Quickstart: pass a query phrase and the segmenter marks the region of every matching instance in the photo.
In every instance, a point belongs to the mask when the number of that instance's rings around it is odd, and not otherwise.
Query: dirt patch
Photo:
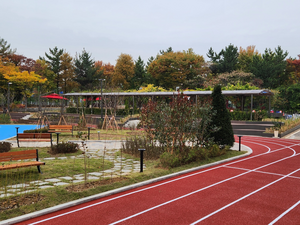
[[[13,209],[21,207],[21,206],[35,204],[38,202],[42,201],[45,197],[42,195],[38,193],[36,194],[31,194],[19,196],[12,197],[0,201],[0,212],[3,210]]]
[[[87,184],[82,184],[70,185],[66,187],[66,190],[69,192],[81,192],[90,189],[114,183],[123,181],[129,179],[125,177],[116,177],[118,178],[106,179],[89,182],[85,183]]]

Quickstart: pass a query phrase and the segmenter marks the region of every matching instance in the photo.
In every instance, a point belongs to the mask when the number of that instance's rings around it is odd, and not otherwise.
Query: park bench
[[[0,165],[0,170],[14,169],[17,168],[24,167],[37,166],[38,172],[41,173],[40,165],[45,165],[45,163],[44,162],[40,162],[38,158],[38,149],[33,149],[35,150],[25,150],[21,151],[11,152],[0,153],[0,162],[10,162],[12,163]],[[26,160],[29,159],[36,159],[36,161],[25,161],[27,162],[17,160]],[[12,161],[16,161],[17,162],[12,162]]]
[[[17,133],[17,141],[18,147],[20,147],[19,142],[51,142],[51,148],[52,146],[52,133]]]
[[[72,138],[73,136],[73,126],[71,125],[49,125],[48,133],[49,131],[49,133],[60,132],[71,132],[72,134]]]

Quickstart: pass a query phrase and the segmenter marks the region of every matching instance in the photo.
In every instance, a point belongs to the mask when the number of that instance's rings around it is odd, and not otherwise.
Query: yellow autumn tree
[[[33,95],[33,86],[38,83],[41,84],[45,83],[47,79],[45,77],[44,79],[39,75],[34,72],[23,71],[21,72],[19,68],[12,63],[11,63],[7,61],[3,61],[0,57],[0,73],[6,84],[8,83],[6,82],[12,82],[11,86],[13,91],[13,88],[19,89],[21,93],[25,98],[25,99],[27,103],[27,99]]]
[[[134,75],[134,67],[135,67],[133,59],[130,55],[126,54],[121,54],[118,59],[115,68],[115,70],[112,77],[112,84],[117,87],[121,87],[122,89],[127,90],[130,86],[130,82]]]
[[[208,67],[205,66],[205,62],[204,57],[194,53],[192,49],[188,49],[187,51],[177,52],[168,52],[162,55],[157,56],[157,58],[153,61],[151,63],[148,67],[148,71],[151,75],[157,82],[158,85],[164,88],[169,89],[174,89],[178,86],[185,88],[189,88],[189,85],[185,85],[186,81],[196,82],[197,77],[204,77],[208,72]]]
[[[250,72],[250,65],[252,64],[253,60],[253,56],[256,55],[260,55],[258,51],[256,50],[254,45],[250,45],[252,46],[249,46],[245,49],[244,50],[241,46],[239,50],[238,63],[238,68],[243,71],[246,72]]]

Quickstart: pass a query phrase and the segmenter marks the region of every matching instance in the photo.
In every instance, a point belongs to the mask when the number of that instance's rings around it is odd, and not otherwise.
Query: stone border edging
[[[108,191],[106,192],[90,196],[80,199],[65,203],[38,211],[17,217],[2,221],[0,221],[0,225],[5,225],[18,223],[27,220],[31,219],[51,213],[64,209],[81,204],[91,201],[95,200],[115,194],[116,194],[136,188],[140,187],[160,181],[177,176],[203,169],[214,166],[248,156],[252,154],[252,149],[246,146],[241,144],[243,146],[242,150],[246,148],[247,153],[245,154],[226,159],[201,166],[185,170],[170,174],[160,177],[144,181],[138,183]]]

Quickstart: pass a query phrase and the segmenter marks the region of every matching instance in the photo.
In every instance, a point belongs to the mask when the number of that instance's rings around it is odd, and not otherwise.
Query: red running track
[[[96,200],[26,221],[20,224],[99,224],[215,224],[300,224],[300,140],[294,140],[267,138],[244,136],[241,143],[249,147],[254,151],[250,156],[216,166],[172,178],[149,185]]]

